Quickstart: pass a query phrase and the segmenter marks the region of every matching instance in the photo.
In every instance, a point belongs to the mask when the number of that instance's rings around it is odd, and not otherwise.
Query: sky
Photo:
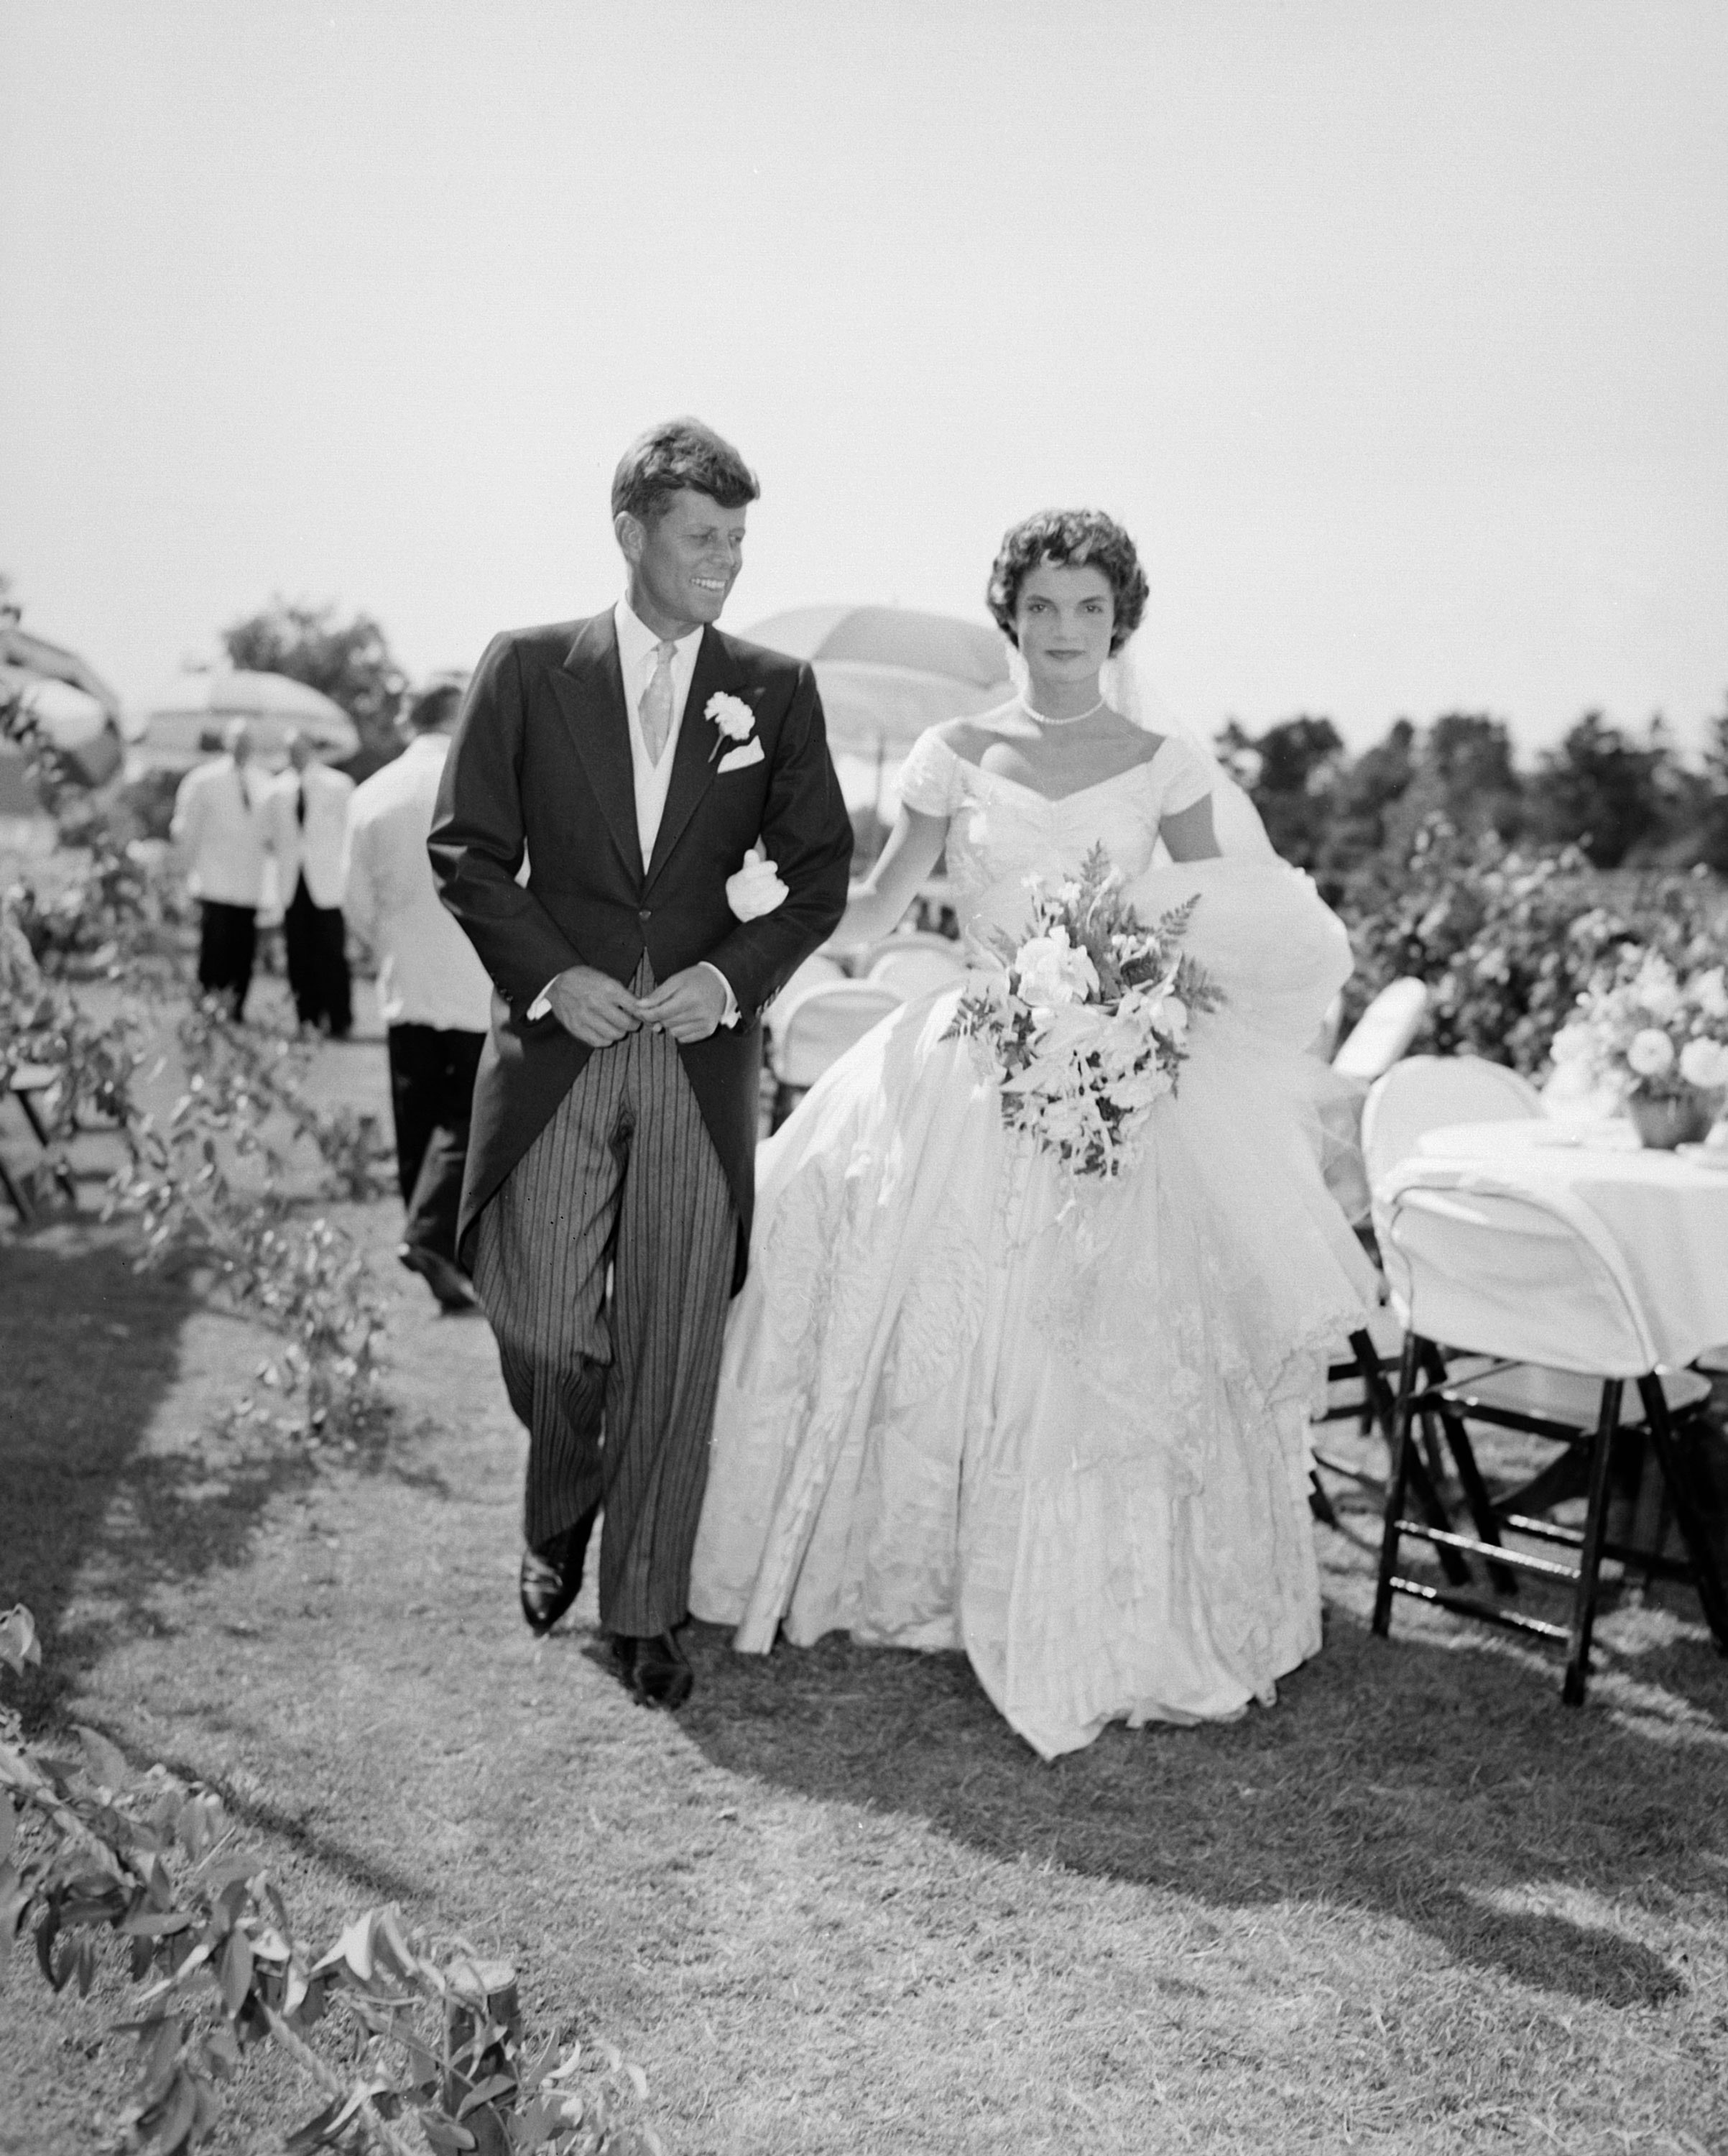
[[[1634,727],[1661,712],[1685,743],[1728,701],[1728,15],[1717,0],[569,0],[0,1],[0,553],[35,630],[73,644],[136,703],[274,593],[373,613],[413,674],[470,663],[496,629],[597,611],[620,588],[606,495],[619,451],[650,420],[694,411],[734,439],[762,479],[730,628],[803,603],[886,602],[982,617],[982,584],[1002,529],[1038,506],[1095,502],[1136,536],[1152,585],[1140,663],[1166,705],[1204,730],[1320,712],[1363,746],[1397,717],[1488,711],[1533,751],[1592,707]]]

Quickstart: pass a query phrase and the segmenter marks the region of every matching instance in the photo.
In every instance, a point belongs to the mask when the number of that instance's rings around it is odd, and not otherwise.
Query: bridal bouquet
[[[1002,971],[961,999],[948,1032],[970,1040],[978,1067],[999,1086],[1004,1122],[1033,1137],[1073,1174],[1111,1178],[1133,1163],[1153,1105],[1177,1088],[1192,1018],[1222,1003],[1222,992],[1180,947],[1197,900],[1192,899],[1147,927],[1121,896],[1120,875],[1100,846],[1089,854],[1079,878],[1054,885],[1038,875],[1027,879],[1033,907],[1027,934],[1018,942],[997,935]]]

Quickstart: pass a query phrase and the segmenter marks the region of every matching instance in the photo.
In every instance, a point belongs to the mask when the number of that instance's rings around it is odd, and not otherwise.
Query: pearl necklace
[[[1095,705],[1081,713],[1063,717],[1050,716],[1038,712],[1030,706],[1024,696],[1021,696],[1017,700],[1021,709],[1029,719],[1043,727],[1059,727],[1077,724],[1095,716],[1106,707],[1107,699],[1101,696]]]

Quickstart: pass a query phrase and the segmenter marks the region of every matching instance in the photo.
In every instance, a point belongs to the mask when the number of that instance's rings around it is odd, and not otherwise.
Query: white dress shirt
[[[255,763],[242,771],[227,754],[189,770],[178,788],[171,826],[171,839],[187,867],[189,888],[199,899],[257,909],[264,897],[266,865],[274,829],[270,777]]]
[[[617,603],[614,616],[629,730],[638,840],[644,872],[649,865],[662,819],[685,707],[702,639],[701,628],[674,642],[671,665],[672,704],[669,732],[659,763],[649,760],[641,722],[640,705],[657,668],[659,638],[637,617],[626,598]]]
[[[270,797],[274,821],[274,846],[279,865],[281,900],[285,906],[291,902],[302,874],[313,904],[323,909],[341,906],[343,848],[347,808],[356,787],[348,775],[314,761],[301,773],[290,767],[275,783]],[[298,811],[304,798],[304,820]]]
[[[642,727],[641,703],[658,665],[659,637],[636,614],[626,596],[613,610],[628,728],[638,844],[644,872],[649,865],[661,824],[686,705],[704,633],[700,627],[673,642],[671,716],[667,737],[658,763],[650,759]],[[724,987],[726,1003],[719,1024],[735,1028],[741,1014],[731,985],[718,968],[708,966]],[[527,1011],[531,1020],[545,1016],[550,1011],[549,984]]]
[[[401,756],[363,782],[349,798],[341,900],[348,921],[361,936],[377,957],[380,1012],[387,1025],[417,1024],[444,1029],[485,1033],[489,1025],[492,983],[470,942],[438,897],[426,844],[449,742],[447,734],[428,733],[413,737]]]

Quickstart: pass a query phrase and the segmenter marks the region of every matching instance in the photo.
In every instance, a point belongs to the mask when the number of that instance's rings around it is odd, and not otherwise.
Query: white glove
[[[778,875],[775,863],[766,859],[759,844],[749,850],[739,870],[726,880],[725,889],[729,906],[737,919],[746,923],[775,911],[788,896],[788,887]]]

